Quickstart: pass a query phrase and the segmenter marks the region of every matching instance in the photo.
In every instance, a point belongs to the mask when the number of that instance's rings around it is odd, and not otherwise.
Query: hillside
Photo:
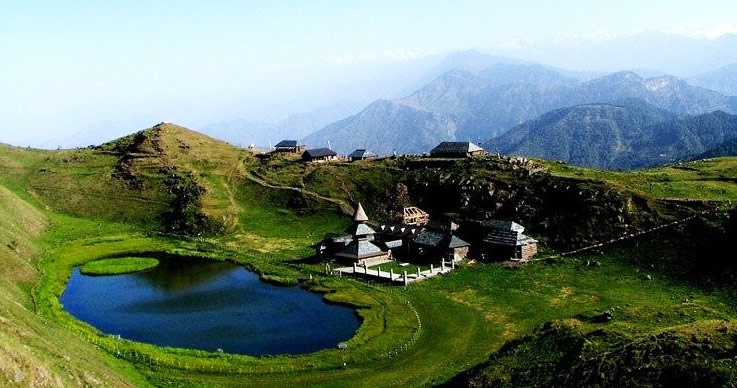
[[[597,171],[563,164],[493,156],[457,160],[414,157],[391,158],[352,163],[306,164],[293,157],[276,157],[261,162],[251,152],[171,124],[161,124],[100,146],[77,150],[43,151],[0,146],[0,257],[0,385],[182,387],[397,386],[439,385],[477,364],[486,369],[489,356],[510,360],[534,338],[550,338],[538,330],[548,322],[579,320],[572,338],[607,329],[623,342],[645,347],[653,344],[648,339],[677,327],[698,326],[710,331],[709,321],[734,319],[733,264],[721,260],[704,246],[720,247],[722,211],[737,198],[735,158],[725,158],[635,173]],[[69,316],[58,299],[74,267],[97,259],[156,252],[184,259],[228,260],[248,267],[267,280],[323,293],[326,300],[355,307],[363,322],[346,349],[328,349],[305,355],[256,357],[160,347],[117,339]],[[388,220],[403,206],[418,205],[437,218],[465,222],[490,216],[521,221],[541,243],[541,260],[514,269],[500,263],[466,263],[451,273],[403,289],[325,275],[325,263],[315,260],[312,247],[324,234],[342,232],[350,223],[341,208],[354,206],[360,200],[373,221]],[[558,256],[561,252],[604,241],[705,211],[710,211],[675,234],[670,228],[653,240],[640,238],[570,256]],[[611,309],[616,317],[607,325],[585,319]],[[574,370],[583,370],[602,356],[586,353]],[[505,364],[501,374],[527,373]],[[617,358],[618,370],[631,366]],[[519,338],[519,348],[504,344]],[[609,341],[596,348],[606,352]]]
[[[717,111],[709,114],[700,115],[670,122],[665,122],[646,128],[639,140],[633,144],[633,159],[639,161],[638,166],[648,166],[687,159],[699,155],[728,141],[737,138],[737,115],[732,115],[721,111]]]
[[[733,371],[737,364],[730,356],[737,349],[734,321],[724,317],[702,321],[687,325],[671,325],[653,331],[648,337],[627,335],[625,328],[616,325],[617,321],[633,313],[658,316],[658,322],[668,322],[668,313],[656,307],[634,311],[626,305],[612,307],[604,312],[581,314],[569,319],[546,322],[530,334],[507,343],[486,362],[467,371],[448,382],[444,387],[576,387],[653,386],[664,387],[731,386],[737,378]],[[718,293],[724,285],[732,286],[737,276],[737,268],[731,260],[721,256],[717,246],[727,243],[737,235],[737,212],[733,210],[731,214],[714,222],[693,222],[666,232],[659,232],[633,243],[621,243],[620,250],[629,265]],[[703,301],[693,295],[679,296],[684,315],[698,313]],[[599,323],[593,331],[588,323]],[[688,244],[681,243],[686,239],[690,240]]]
[[[396,100],[375,102],[359,114],[329,125],[303,140],[310,147],[324,146],[329,138],[339,153],[350,153],[356,144],[382,154],[391,154],[395,148],[398,153],[425,153],[435,145],[434,140],[468,140],[479,142],[498,136],[517,125],[554,110],[584,104],[609,103],[630,98],[640,99],[658,108],[680,115],[696,115],[721,110],[737,114],[737,98],[725,96],[713,91],[691,85],[675,77],[663,76],[644,78],[632,72],[618,72],[583,82],[541,65],[499,63],[475,72],[454,69],[440,76],[409,96]],[[396,144],[384,139],[395,139],[397,132],[412,140]],[[386,109],[386,105],[393,105],[393,109]]]
[[[119,387],[148,386],[144,379],[132,372],[132,368],[107,354],[100,352],[98,348],[81,338],[70,334],[63,326],[40,317],[36,313],[36,304],[29,291],[38,284],[41,276],[39,264],[48,248],[71,235],[52,235],[59,224],[68,221],[50,215],[26,192],[16,193],[19,174],[38,160],[35,156],[44,156],[42,152],[21,150],[0,145],[0,216],[0,386],[42,386],[55,387],[94,386],[102,384]]]
[[[733,139],[724,142],[701,154],[694,159],[701,159],[718,157],[729,156],[737,156],[737,139]]]
[[[498,150],[504,154],[539,157],[540,158],[565,161],[573,164],[603,168],[627,168],[631,166],[626,156],[634,150],[632,144],[640,139],[643,128],[662,122],[675,119],[675,115],[667,111],[659,109],[641,100],[629,99],[618,103],[581,105],[557,110],[543,115],[536,119],[517,126],[498,138],[485,143],[484,147],[491,150]]]

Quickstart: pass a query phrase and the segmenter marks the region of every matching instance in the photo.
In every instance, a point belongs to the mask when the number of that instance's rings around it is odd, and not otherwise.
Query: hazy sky
[[[23,145],[37,143],[38,139],[63,136],[107,120],[152,124],[161,120],[198,125],[236,114],[240,109],[298,99],[311,89],[328,88],[333,83],[345,82],[368,65],[406,61],[434,53],[471,48],[491,50],[501,47],[512,47],[519,41],[551,41],[573,39],[597,39],[643,31],[662,31],[714,38],[723,33],[737,33],[737,1],[529,1],[318,1],[36,1],[0,1],[0,141]]]

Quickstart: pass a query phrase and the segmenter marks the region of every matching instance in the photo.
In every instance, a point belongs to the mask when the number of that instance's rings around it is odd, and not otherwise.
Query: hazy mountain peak
[[[711,89],[730,96],[737,96],[737,63],[733,63],[721,67],[715,70],[710,71],[689,79],[692,84]]]
[[[656,91],[668,89],[674,89],[680,86],[683,81],[680,80],[675,77],[671,76],[660,76],[643,80],[643,83],[648,90],[652,91]]]

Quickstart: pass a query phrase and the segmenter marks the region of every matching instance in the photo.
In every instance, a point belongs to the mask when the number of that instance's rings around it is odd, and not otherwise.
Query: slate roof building
[[[442,142],[430,151],[431,156],[445,158],[459,158],[468,157],[485,153],[484,149],[474,143],[468,142]]]
[[[480,221],[481,227],[486,231],[483,240],[483,248],[491,259],[502,260],[529,261],[538,251],[537,245],[538,241],[524,234],[525,228],[517,222],[496,220]]]
[[[376,157],[376,155],[370,151],[369,151],[365,149],[356,149],[355,151],[348,155],[349,160],[352,162],[374,158]]]
[[[326,148],[318,148],[304,151],[302,155],[302,160],[306,162],[327,162],[337,160],[338,158],[336,153],[330,149]]]
[[[283,140],[275,145],[273,152],[278,153],[300,153],[305,151],[305,145],[299,145],[297,140]]]
[[[471,244],[454,235],[450,229],[442,230],[424,228],[418,235],[414,237],[410,243],[410,255],[430,261],[434,259],[441,258],[444,260],[449,260],[458,261],[466,258]]]
[[[345,231],[352,236],[351,242],[341,250],[333,255],[336,259],[345,263],[350,264],[354,263],[369,266],[375,263],[384,261],[390,259],[390,255],[389,251],[374,242],[374,236],[377,232],[365,223],[369,220],[361,204],[359,203],[353,217],[353,224]]]

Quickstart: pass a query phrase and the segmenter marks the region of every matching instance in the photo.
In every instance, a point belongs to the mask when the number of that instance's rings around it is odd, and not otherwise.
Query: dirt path
[[[338,199],[323,196],[317,193],[305,189],[288,186],[276,185],[271,184],[247,171],[243,174],[247,179],[262,186],[274,189],[288,190],[301,193],[301,194],[312,197],[319,200],[328,202],[337,205],[344,214],[351,215],[354,211],[354,207],[345,201]]]

